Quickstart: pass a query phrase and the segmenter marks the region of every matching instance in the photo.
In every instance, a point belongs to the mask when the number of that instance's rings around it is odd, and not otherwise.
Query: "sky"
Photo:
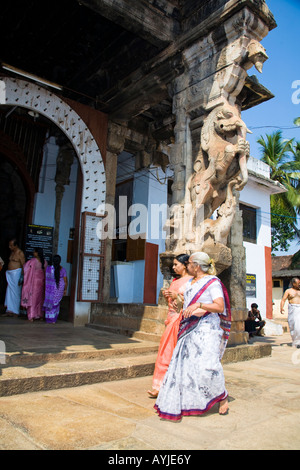
[[[300,47],[299,43],[300,35],[299,25],[300,15],[300,0],[265,0],[275,19],[277,26],[260,42],[264,47],[269,58],[264,64],[261,75],[254,67],[248,71],[249,76],[256,75],[260,83],[272,92],[274,98],[242,113],[242,117],[252,134],[246,135],[250,145],[250,154],[255,158],[261,159],[261,147],[256,141],[261,137],[281,129],[283,138],[288,139],[294,138],[296,142],[300,140],[300,127],[296,127],[293,122],[295,118],[300,117]],[[292,254],[300,249],[300,244],[293,242],[288,252],[276,252],[276,255]],[[297,224],[300,226],[300,217]]]

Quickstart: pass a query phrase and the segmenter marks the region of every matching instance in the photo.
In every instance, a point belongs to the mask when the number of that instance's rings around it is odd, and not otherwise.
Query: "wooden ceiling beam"
[[[179,11],[174,5],[167,0],[161,0],[158,7],[156,2],[152,0],[140,0],[136,2],[132,2],[132,0],[78,0],[78,3],[87,7],[98,13],[102,16],[111,21],[118,24],[125,29],[132,32],[146,40],[152,44],[160,48],[165,47],[176,38],[180,32]]]

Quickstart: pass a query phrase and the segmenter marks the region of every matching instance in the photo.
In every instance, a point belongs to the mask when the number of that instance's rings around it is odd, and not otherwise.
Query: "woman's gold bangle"
[[[202,303],[200,302],[199,307],[201,310],[202,306]]]

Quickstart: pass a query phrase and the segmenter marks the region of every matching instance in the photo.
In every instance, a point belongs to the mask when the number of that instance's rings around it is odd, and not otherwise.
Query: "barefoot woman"
[[[184,294],[183,317],[180,325],[177,344],[158,396],[155,406],[160,418],[176,421],[180,420],[183,416],[189,416],[201,415],[210,409],[214,404],[219,403],[219,414],[225,414],[228,410],[228,400],[221,360],[228,338],[230,327],[230,309],[227,291],[215,274],[213,262],[208,255],[202,252],[197,252],[190,256],[188,267],[188,273],[194,277],[188,284]]]
[[[180,312],[182,305],[182,300],[180,303],[180,297],[183,293],[188,281],[192,278],[187,273],[187,265],[190,255],[182,254],[175,257],[173,263],[173,270],[176,274],[176,278],[172,282],[169,289],[163,291],[163,294],[167,301],[169,309],[167,318],[165,322],[166,328],[161,338],[152,383],[152,389],[147,392],[152,398],[156,398],[168,367],[175,347],[177,342],[177,338],[180,321]]]

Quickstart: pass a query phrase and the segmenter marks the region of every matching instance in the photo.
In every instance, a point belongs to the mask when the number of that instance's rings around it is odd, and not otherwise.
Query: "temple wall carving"
[[[227,238],[234,219],[236,204],[236,191],[240,191],[247,182],[247,160],[250,154],[250,148],[247,139],[248,128],[240,116],[243,99],[243,89],[248,71],[253,65],[261,73],[264,61],[268,58],[265,50],[259,42],[268,32],[267,26],[246,7],[227,20],[215,30],[184,51],[185,72],[173,82],[173,111],[176,117],[175,134],[175,142],[170,153],[170,162],[174,172],[172,209],[166,227],[167,232],[166,253],[190,252],[204,250],[216,258],[219,273],[231,265],[231,252],[227,245]]]

